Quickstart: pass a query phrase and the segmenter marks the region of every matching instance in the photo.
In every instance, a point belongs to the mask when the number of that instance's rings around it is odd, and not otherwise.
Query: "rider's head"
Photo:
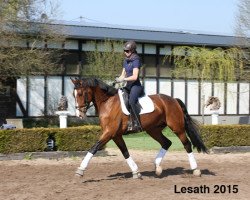
[[[136,52],[136,45],[135,41],[127,41],[124,46],[124,48],[123,48],[125,52],[129,52],[133,53]]]

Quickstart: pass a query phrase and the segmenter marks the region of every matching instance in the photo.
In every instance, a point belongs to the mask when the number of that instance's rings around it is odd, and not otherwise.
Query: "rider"
[[[136,49],[136,45],[135,41],[130,41],[126,42],[123,49],[124,49],[125,58],[123,64],[123,69],[121,74],[120,77],[116,78],[116,82],[120,82],[127,81],[127,83],[125,89],[128,91],[129,95],[129,100],[131,119],[128,127],[128,131],[139,132],[137,131],[142,131],[139,114],[140,110],[141,109],[136,106],[137,101],[138,103],[138,98],[143,95],[143,88],[139,79],[139,74],[141,65],[141,61],[140,58],[137,53]]]

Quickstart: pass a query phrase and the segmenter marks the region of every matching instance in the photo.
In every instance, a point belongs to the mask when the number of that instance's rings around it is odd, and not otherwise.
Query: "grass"
[[[140,133],[125,135],[123,137],[128,148],[128,149],[147,150],[159,150],[161,147],[159,143],[157,142],[152,138],[145,132],[142,132]],[[172,146],[168,149],[171,151],[182,151],[185,149],[184,148],[181,142],[178,137],[175,134],[174,135],[170,129],[166,128],[163,132],[166,137],[172,142]],[[112,141],[110,141],[106,146],[106,147],[111,148],[118,148],[114,142]]]

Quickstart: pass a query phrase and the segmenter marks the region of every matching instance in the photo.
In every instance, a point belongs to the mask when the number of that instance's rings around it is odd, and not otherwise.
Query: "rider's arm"
[[[139,75],[139,68],[134,68],[133,71],[133,75],[128,77],[124,78],[125,81],[133,81],[137,80],[137,79]]]
[[[120,80],[120,78],[123,79],[124,79],[126,75],[125,68],[123,68],[122,72],[119,78]]]

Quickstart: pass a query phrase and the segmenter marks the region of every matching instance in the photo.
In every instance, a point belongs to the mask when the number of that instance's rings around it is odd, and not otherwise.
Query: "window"
[[[68,52],[64,55],[64,59],[65,63],[66,74],[79,74],[80,63],[79,60],[79,54],[76,50],[76,52]]]
[[[148,76],[156,76],[156,56],[154,55],[145,55],[144,57],[144,61],[143,65],[145,68],[145,75]]]
[[[170,71],[172,70],[171,66],[170,57],[166,58],[163,57],[165,56],[159,56],[159,65],[160,73],[160,77],[171,77],[172,72]]]

